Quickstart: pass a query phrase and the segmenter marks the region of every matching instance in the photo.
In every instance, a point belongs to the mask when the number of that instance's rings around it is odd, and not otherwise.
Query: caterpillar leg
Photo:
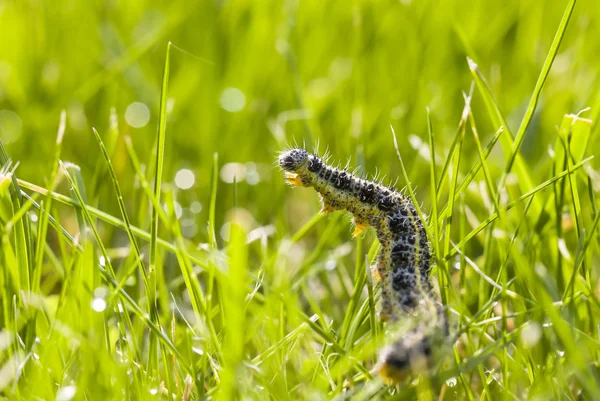
[[[358,218],[354,218],[355,229],[353,233],[352,232],[352,237],[354,238],[368,228],[368,223],[357,219]]]
[[[368,224],[357,224],[356,227],[352,233],[352,238],[356,238],[359,234],[366,230],[369,226]]]
[[[375,264],[370,266],[372,275],[379,281],[381,280],[381,276],[378,269],[377,264]]]
[[[398,384],[404,382],[409,375],[411,371],[406,367],[400,368],[391,363],[384,361],[375,369],[373,373],[377,374],[383,377],[384,381],[389,384]]]
[[[287,172],[285,174],[285,182],[291,185],[296,186],[304,186],[301,179],[298,174]]]
[[[319,213],[322,214],[327,214],[332,212],[336,210],[331,206],[323,202],[323,206]]]

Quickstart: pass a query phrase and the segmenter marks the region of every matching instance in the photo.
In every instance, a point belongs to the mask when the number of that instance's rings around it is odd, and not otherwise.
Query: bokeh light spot
[[[526,348],[530,348],[536,345],[539,341],[542,335],[542,330],[540,326],[537,322],[531,322],[522,329],[521,334],[521,340]]]
[[[125,114],[125,119],[127,123],[131,126],[135,128],[141,128],[147,125],[149,121],[150,117],[150,111],[146,104],[139,102],[132,102],[127,108]]]
[[[91,303],[91,306],[94,311],[99,312],[103,312],[106,308],[107,304],[105,300],[101,298],[94,298]]]
[[[12,111],[8,110],[0,110],[0,140],[5,144],[9,144],[15,141],[19,138],[22,133],[22,122],[18,114]]]
[[[222,108],[230,112],[238,112],[244,109],[246,102],[246,98],[243,92],[236,88],[227,88],[222,92],[219,100]]]
[[[190,211],[194,214],[200,213],[202,209],[202,204],[198,201],[193,201],[190,205]]]
[[[220,171],[221,180],[227,183],[232,183],[235,181],[238,183],[245,180],[246,173],[246,169],[244,165],[240,163],[227,163],[223,165]]]
[[[175,214],[177,218],[178,219],[180,219],[182,217],[183,213],[183,209],[180,203],[176,202],[174,202],[174,206]]]
[[[190,188],[194,185],[195,181],[195,176],[193,172],[188,169],[180,169],[176,174],[175,179],[175,183],[178,188],[185,190]]]

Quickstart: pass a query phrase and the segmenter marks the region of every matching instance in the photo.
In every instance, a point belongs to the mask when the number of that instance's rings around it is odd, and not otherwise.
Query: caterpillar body
[[[432,345],[436,332],[443,332],[447,330],[444,312],[437,302],[433,287],[430,280],[431,264],[431,255],[426,230],[412,202],[402,194],[377,182],[361,179],[346,171],[330,167],[316,155],[308,153],[305,149],[295,148],[282,153],[279,158],[279,165],[285,172],[287,183],[295,186],[312,187],[320,194],[323,205],[322,214],[342,209],[351,213],[356,227],[354,237],[370,226],[374,227],[381,247],[373,273],[381,282],[381,309],[379,313],[381,321],[396,322],[403,318],[418,316],[421,322],[411,331],[382,351],[376,371],[386,378],[396,381],[403,379],[410,367],[427,359],[431,354]]]

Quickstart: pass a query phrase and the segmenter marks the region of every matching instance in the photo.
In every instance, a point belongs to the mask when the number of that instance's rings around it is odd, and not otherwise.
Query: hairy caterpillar
[[[279,158],[279,165],[285,171],[286,182],[294,186],[313,187],[320,194],[323,205],[322,214],[342,209],[351,213],[356,227],[354,237],[370,226],[374,227],[382,248],[377,258],[374,274],[381,282],[381,308],[379,315],[383,321],[396,322],[403,318],[417,316],[420,321],[416,328],[394,342],[382,351],[376,371],[383,376],[394,381],[401,380],[408,369],[427,360],[431,354],[436,335],[448,331],[444,312],[435,300],[434,290],[430,280],[431,256],[426,231],[412,202],[402,194],[377,182],[361,179],[344,170],[339,170],[328,165],[317,156],[297,147],[282,153]]]

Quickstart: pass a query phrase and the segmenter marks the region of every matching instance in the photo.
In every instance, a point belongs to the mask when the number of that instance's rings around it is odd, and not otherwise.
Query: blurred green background
[[[430,109],[440,151],[446,152],[457,126],[464,103],[462,92],[468,92],[473,80],[465,57],[470,56],[479,66],[515,133],[567,1],[358,1],[333,3],[318,1],[174,1],[169,4],[152,1],[0,1],[0,136],[13,160],[20,162],[19,177],[42,185],[48,177],[60,111],[67,109],[68,125],[61,159],[80,165],[84,177],[91,177],[102,159],[90,129],[95,126],[104,138],[108,130],[111,107],[116,110],[120,135],[130,135],[141,160],[149,162],[157,131],[158,102],[167,41],[186,51],[172,51],[165,177],[172,180],[180,169],[191,169],[195,177],[194,187],[177,195],[184,208],[198,201],[203,207],[186,236],[204,241],[212,155],[217,152],[222,167],[217,217],[233,206],[233,173],[238,181],[237,201],[260,225],[273,221],[273,213],[287,214],[279,205],[288,194],[274,163],[278,151],[296,142],[313,149],[319,143],[321,152],[328,148],[335,159],[361,166],[369,173],[377,171],[393,180],[400,175],[389,126],[393,123],[420,199],[428,203],[426,158],[418,157],[419,139],[426,141],[426,106]],[[583,0],[578,3],[560,51],[547,82],[533,122],[521,150],[533,168],[547,157],[546,146],[553,144],[562,115],[594,105],[593,114],[597,113],[600,42],[599,3],[595,0]],[[135,183],[123,142],[118,140],[113,157],[126,200]],[[319,207],[312,193],[301,191],[298,196],[312,199],[308,210],[299,209],[299,221]],[[485,117],[478,122],[484,144],[496,129]],[[474,115],[484,107],[477,92],[473,100]],[[465,154],[467,165],[477,158],[474,150]],[[114,201],[99,206],[116,213]],[[503,163],[500,153],[495,155],[499,166]],[[109,185],[98,188],[99,197]],[[594,134],[591,150],[598,143]],[[466,149],[475,149],[468,139]]]
[[[408,175],[425,214],[432,216],[427,119],[428,107],[435,134],[437,175],[447,159],[474,78],[466,58],[476,62],[513,134],[517,131],[568,1],[564,0],[449,1],[150,1],[0,0],[0,138],[13,162],[19,162],[17,177],[48,189],[56,150],[55,140],[61,111],[66,109],[67,125],[60,158],[80,166],[89,204],[110,214],[97,222],[102,241],[82,242],[88,252],[81,254],[53,230],[37,245],[46,252],[32,278],[49,306],[48,321],[69,324],[81,338],[90,338],[80,350],[71,352],[69,335],[35,343],[41,358],[13,389],[50,400],[59,384],[85,389],[81,399],[123,399],[128,390],[142,399],[165,382],[181,399],[183,366],[193,367],[195,396],[221,388],[242,393],[254,392],[256,397],[329,399],[345,394],[347,379],[371,370],[384,329],[375,322],[375,296],[363,288],[368,276],[362,263],[374,237],[372,232],[350,243],[351,227],[340,214],[318,220],[319,203],[314,191],[287,188],[276,162],[278,152],[296,144],[332,154],[331,160],[392,182],[402,176],[390,128],[394,127]],[[431,219],[439,264],[435,274],[453,317],[472,336],[455,347],[457,359],[469,362],[453,399],[494,399],[495,394],[548,398],[551,392],[572,391],[564,399],[575,399],[581,388],[597,396],[598,392],[598,243],[594,233],[597,220],[598,160],[567,185],[566,179],[539,192],[531,209],[522,203],[493,225],[484,222],[495,210],[490,194],[497,190],[501,203],[515,200],[529,188],[515,188],[513,177],[497,184],[506,164],[500,139],[488,159],[489,183],[481,171],[453,206],[452,218]],[[600,109],[600,1],[578,0],[520,150],[533,186],[552,178],[565,155],[552,159],[551,153],[562,149],[556,135],[564,115],[591,107],[581,115],[596,122]],[[155,360],[157,337],[144,314],[152,308],[135,267],[131,245],[124,231],[114,227],[119,211],[112,182],[91,127],[96,127],[107,146],[132,224],[150,232],[151,207],[132,166],[124,138],[129,137],[148,177],[153,177],[160,97],[167,45],[171,41],[163,203],[173,191],[185,242],[161,220],[159,237],[184,249],[206,266],[193,271],[164,248],[157,257],[158,320],[183,356],[171,362],[170,348],[160,348],[165,360]],[[102,244],[136,305],[133,358],[123,363],[113,353],[124,315],[114,305],[101,315],[88,308],[96,289],[105,285],[94,268]],[[492,124],[480,90],[474,89],[472,104],[474,123],[485,146],[500,127]],[[205,315],[184,323],[180,317],[193,317],[186,273],[199,281],[211,302]],[[13,331],[26,324],[29,338],[44,338],[46,322],[22,301]],[[207,237],[214,154],[219,160],[216,212],[216,245]],[[459,183],[479,157],[470,128],[460,149]],[[82,231],[74,209],[53,201],[52,213],[72,236]],[[525,299],[495,301],[500,293],[475,270],[476,266]],[[33,212],[13,226],[0,226],[4,241],[21,224],[43,227]],[[1,284],[4,322],[12,322],[7,300],[23,292]],[[533,347],[522,342],[519,330],[530,326],[539,331]],[[595,124],[584,156],[595,155],[600,144]],[[234,218],[250,236],[237,235],[229,242],[228,224]],[[440,180],[438,213],[447,201],[450,180]],[[132,381],[123,372],[138,364],[146,364]],[[489,344],[478,339],[490,338],[492,357],[478,353]],[[148,258],[148,242],[140,240],[142,259]],[[69,195],[64,175],[56,191]],[[574,183],[583,188],[570,207]],[[26,247],[14,240],[12,246],[23,256]],[[13,258],[13,274],[26,266]],[[215,328],[209,337],[202,331],[204,323]],[[502,341],[508,338],[517,345],[505,349]],[[15,340],[14,355],[26,349]],[[395,397],[393,386],[380,391]],[[474,235],[481,220],[486,231]],[[107,339],[98,338],[104,324]]]

